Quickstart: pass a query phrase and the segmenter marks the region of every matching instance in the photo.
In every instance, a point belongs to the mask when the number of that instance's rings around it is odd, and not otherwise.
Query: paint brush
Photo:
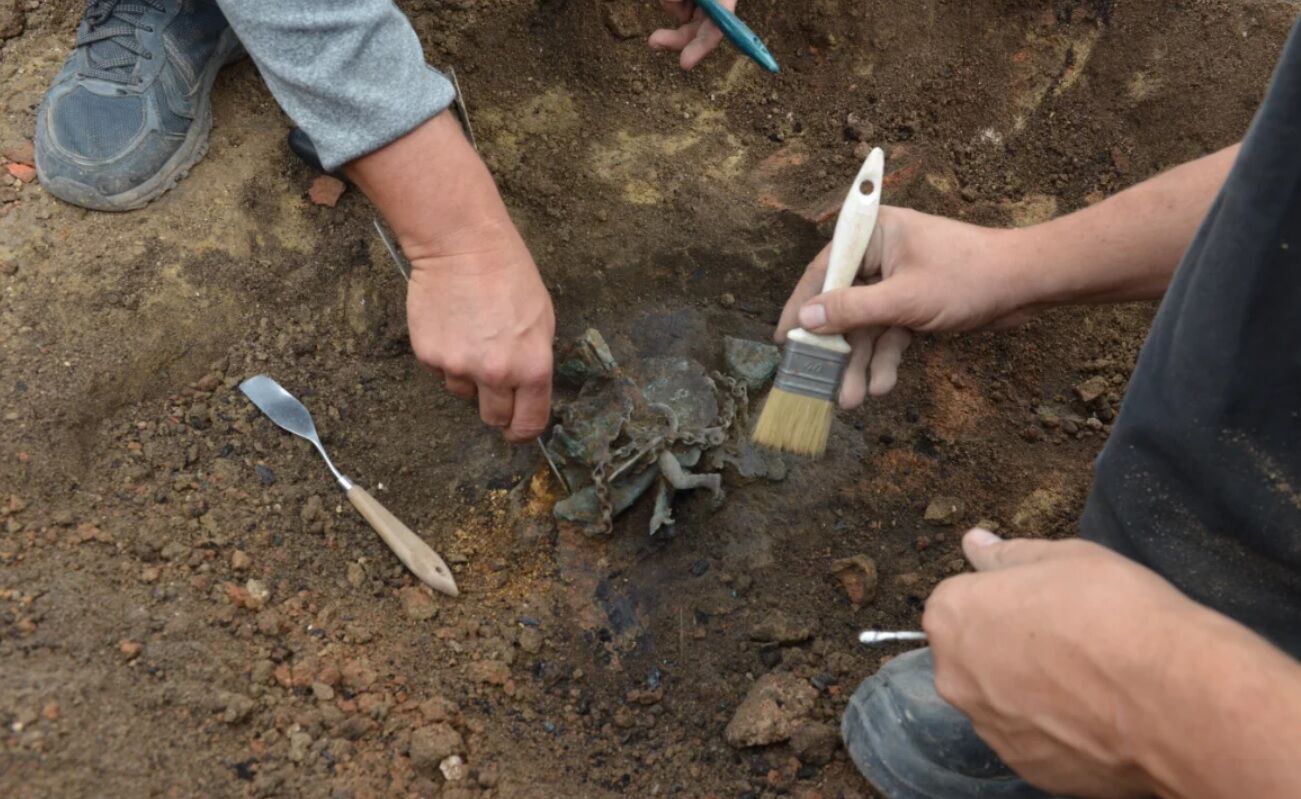
[[[753,441],[761,446],[819,458],[825,451],[837,397],[851,349],[845,338],[839,335],[818,335],[797,327],[789,333],[774,385],[765,403],[752,437]],[[857,275],[875,226],[879,209],[884,167],[884,152],[874,147],[862,166],[841,208],[833,236],[827,271],[821,290],[825,292],[850,286]]]

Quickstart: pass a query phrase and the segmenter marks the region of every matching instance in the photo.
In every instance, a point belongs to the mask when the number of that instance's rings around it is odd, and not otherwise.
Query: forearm
[[[1006,249],[1013,261],[1012,269],[1024,282],[1029,305],[1112,302],[1159,298],[1226,178],[1236,156],[1238,144],[1157,175],[1095,205],[1043,224],[1006,232]]]
[[[408,20],[390,0],[354,0],[326,3],[315,0],[218,0],[224,13],[283,110],[310,137],[325,169],[332,171],[344,163],[395,140],[452,104],[455,92],[450,81],[426,65],[421,45]]]
[[[453,255],[476,246],[486,227],[510,227],[509,217],[489,172],[467,139],[452,112],[445,111],[382,148],[351,162],[344,167],[348,176],[378,208],[396,234],[409,260]]]
[[[1231,799],[1246,796],[1268,799],[1301,796],[1301,664],[1239,624],[1213,612],[1198,607],[1196,618],[1182,629],[1171,651],[1172,669],[1153,678],[1136,702],[1142,708],[1139,761],[1163,796],[1185,799]]]

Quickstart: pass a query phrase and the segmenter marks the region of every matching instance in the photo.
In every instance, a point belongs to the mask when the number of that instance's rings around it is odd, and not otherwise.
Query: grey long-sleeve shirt
[[[389,0],[216,0],[282,109],[311,139],[325,169],[332,171],[347,162],[386,145],[445,109],[455,100],[451,81],[426,64],[420,42],[405,15]]]

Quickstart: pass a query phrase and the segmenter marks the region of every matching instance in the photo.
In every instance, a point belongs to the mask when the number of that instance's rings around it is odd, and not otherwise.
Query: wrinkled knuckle
[[[512,367],[508,361],[496,359],[487,359],[479,369],[479,376],[484,384],[494,387],[503,387],[509,383],[512,375]]]

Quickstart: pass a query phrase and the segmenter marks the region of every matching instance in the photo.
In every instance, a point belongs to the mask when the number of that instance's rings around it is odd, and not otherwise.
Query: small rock
[[[639,16],[638,4],[617,2],[602,3],[605,27],[618,39],[623,40],[641,37],[643,31]]]
[[[463,780],[468,774],[468,768],[460,756],[453,755],[440,762],[439,769],[445,780],[452,782]]]
[[[724,356],[727,373],[732,377],[744,383],[751,395],[760,390],[773,378],[781,359],[781,351],[771,344],[729,337],[724,337]]]
[[[228,724],[238,724],[247,720],[256,706],[256,702],[252,699],[241,694],[231,693],[223,697],[223,706],[222,721]]]
[[[792,748],[795,754],[803,764],[819,766],[825,765],[831,761],[840,744],[840,736],[835,728],[827,724],[815,722],[806,722],[795,729],[790,739]]]
[[[961,500],[951,497],[935,497],[928,505],[925,511],[924,518],[927,523],[942,525],[952,525],[956,523],[963,510],[963,504]]]
[[[246,607],[252,610],[259,608],[270,598],[270,592],[263,582],[255,579],[249,579],[244,587],[247,594]]]
[[[444,760],[464,751],[464,742],[460,734],[448,724],[436,723],[414,730],[411,734],[409,753],[412,766],[419,772],[432,776]]]
[[[157,581],[161,575],[161,568],[157,566],[146,566],[142,571],[140,578],[141,582],[148,584],[151,584]]]
[[[518,644],[523,651],[530,654],[536,654],[541,650],[543,642],[543,637],[539,630],[531,627],[525,627],[520,630],[518,637]]]
[[[736,748],[767,745],[787,740],[810,713],[817,698],[817,690],[805,680],[789,673],[771,672],[760,677],[754,684],[725,729],[725,738],[728,744]]]
[[[719,297],[719,303],[723,308],[727,308],[729,309],[735,306],[736,302],[736,296],[729,292],[724,292]]]
[[[327,702],[333,700],[335,696],[335,691],[330,686],[323,682],[314,682],[311,686],[311,690],[314,696],[318,701]]]
[[[403,613],[409,618],[418,621],[423,621],[431,619],[437,614],[438,608],[431,595],[427,590],[420,586],[410,586],[399,589],[398,594]]]
[[[1075,386],[1074,391],[1077,397],[1086,405],[1092,407],[1097,407],[1105,397],[1109,384],[1106,378],[1100,375],[1096,375]]]
[[[509,679],[510,673],[507,663],[497,660],[485,660],[471,663],[469,669],[470,678],[476,682],[499,686],[504,686]]]
[[[852,557],[838,560],[832,564],[831,571],[839,580],[852,604],[857,607],[869,603],[874,599],[878,583],[878,571],[874,560],[865,555],[857,555]]]
[[[36,178],[37,174],[35,168],[26,164],[14,163],[10,163],[5,166],[8,173],[24,183],[30,183]]]
[[[800,643],[809,640],[813,635],[812,626],[806,622],[791,617],[780,611],[768,612],[760,621],[753,626],[750,635],[752,640],[760,642],[787,645]]]
[[[301,731],[296,731],[289,734],[289,747],[287,755],[288,759],[293,762],[299,763],[306,759],[312,740],[311,734]]]
[[[339,724],[336,730],[338,736],[350,741],[358,740],[367,734],[376,725],[371,720],[357,714],[353,714]]]
[[[308,196],[313,204],[330,207],[335,207],[345,190],[346,185],[343,181],[328,175],[321,175],[314,179],[308,190]]]
[[[236,571],[244,571],[250,568],[251,564],[251,559],[248,554],[241,550],[236,550],[232,553],[231,560],[231,568]]]
[[[119,644],[119,650],[126,660],[130,661],[139,656],[142,650],[142,643],[131,640],[122,640]]]
[[[269,467],[262,464],[255,465],[255,471],[260,483],[264,486],[268,486],[272,485],[277,481],[273,470]]]
[[[53,722],[60,718],[60,706],[58,702],[51,701],[45,704],[42,709],[41,715],[45,720]]]
[[[341,678],[344,685],[353,692],[360,692],[369,689],[378,679],[378,674],[366,659],[360,658],[349,660],[345,660],[340,667]]]
[[[364,568],[358,562],[352,562],[348,564],[346,578],[348,583],[354,588],[359,588],[364,584],[366,577]]]
[[[9,161],[30,166],[34,166],[34,144],[30,141],[24,141],[7,147],[0,153]],[[4,0],[0,0],[0,9],[4,4]],[[0,18],[2,18],[4,12],[0,10]]]

